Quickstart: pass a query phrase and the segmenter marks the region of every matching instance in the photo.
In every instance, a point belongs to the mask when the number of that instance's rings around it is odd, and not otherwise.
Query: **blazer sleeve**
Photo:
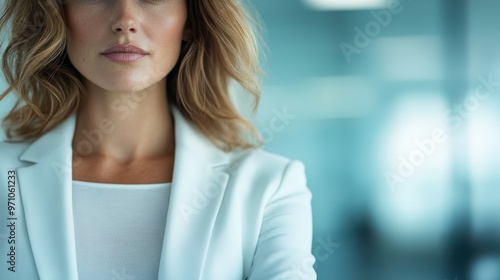
[[[282,279],[291,280],[295,279],[306,280],[316,280],[316,275],[313,266],[315,259],[311,253],[312,239],[312,213],[311,204],[312,194],[306,185],[306,179],[304,166],[302,162],[297,160],[293,160],[288,163],[279,186],[266,205],[253,262],[249,276],[245,279],[252,280],[277,280]]]

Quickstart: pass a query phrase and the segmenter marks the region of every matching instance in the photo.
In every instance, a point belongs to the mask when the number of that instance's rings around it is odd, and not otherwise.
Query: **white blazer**
[[[311,253],[312,233],[311,193],[307,187],[303,163],[257,149],[250,152],[226,153],[212,145],[180,112],[175,106],[170,106],[174,118],[176,145],[172,185],[159,270],[159,279],[178,280],[238,280],[317,279],[313,266],[315,259]],[[74,113],[56,127],[32,142],[0,142],[0,280],[67,280],[78,279],[72,203],[72,143],[77,115]]]

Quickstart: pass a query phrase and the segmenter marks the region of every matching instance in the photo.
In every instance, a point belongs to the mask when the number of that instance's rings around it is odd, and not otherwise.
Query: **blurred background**
[[[313,252],[317,259],[315,266],[319,279],[444,280],[487,280],[500,279],[500,164],[500,149],[496,146],[500,139],[500,50],[500,1],[492,0],[250,0],[264,22],[267,31],[264,36],[268,47],[264,92],[256,122],[266,141],[267,149],[304,162],[313,199],[314,229]]]
[[[500,149],[495,146],[500,140],[499,120],[500,86],[500,50],[499,18],[500,0],[247,0],[262,18],[265,29],[264,38],[267,45],[264,87],[261,104],[254,121],[263,135],[268,150],[305,162],[309,188],[313,194],[314,236],[312,250],[317,260],[315,266],[319,279],[442,280],[500,280],[500,174],[497,170],[500,160]],[[7,111],[9,100],[0,103],[0,119]]]

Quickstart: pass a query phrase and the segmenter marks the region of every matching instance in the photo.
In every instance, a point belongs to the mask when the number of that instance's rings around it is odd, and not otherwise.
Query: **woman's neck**
[[[131,162],[137,160],[150,159],[173,156],[175,148],[174,125],[164,85],[157,85],[143,91],[131,93],[117,93],[107,92],[101,89],[90,88],[84,102],[77,113],[77,119],[73,144],[73,149],[80,157],[100,157],[122,163]]]

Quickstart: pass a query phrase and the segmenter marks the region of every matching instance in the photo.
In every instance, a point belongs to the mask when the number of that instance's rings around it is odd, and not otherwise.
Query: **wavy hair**
[[[192,40],[182,42],[182,48],[178,62],[167,76],[167,88],[168,100],[176,105],[187,119],[191,121],[209,140],[224,151],[254,148],[262,145],[262,138],[253,124],[242,116],[235,105],[230,90],[233,80],[253,100],[250,112],[255,113],[261,93],[261,78],[264,74],[260,65],[259,56],[262,26],[240,0],[186,0],[188,12],[187,24],[192,28]],[[18,98],[12,110],[7,114],[2,123],[7,139],[23,140],[37,138],[58,124],[78,109],[86,97],[86,92],[81,75],[71,63],[66,52],[66,28],[64,14],[64,0],[5,0],[2,14],[0,18],[0,32],[8,31],[9,41],[3,54],[2,68],[8,87],[0,96],[0,101],[13,91]]]

